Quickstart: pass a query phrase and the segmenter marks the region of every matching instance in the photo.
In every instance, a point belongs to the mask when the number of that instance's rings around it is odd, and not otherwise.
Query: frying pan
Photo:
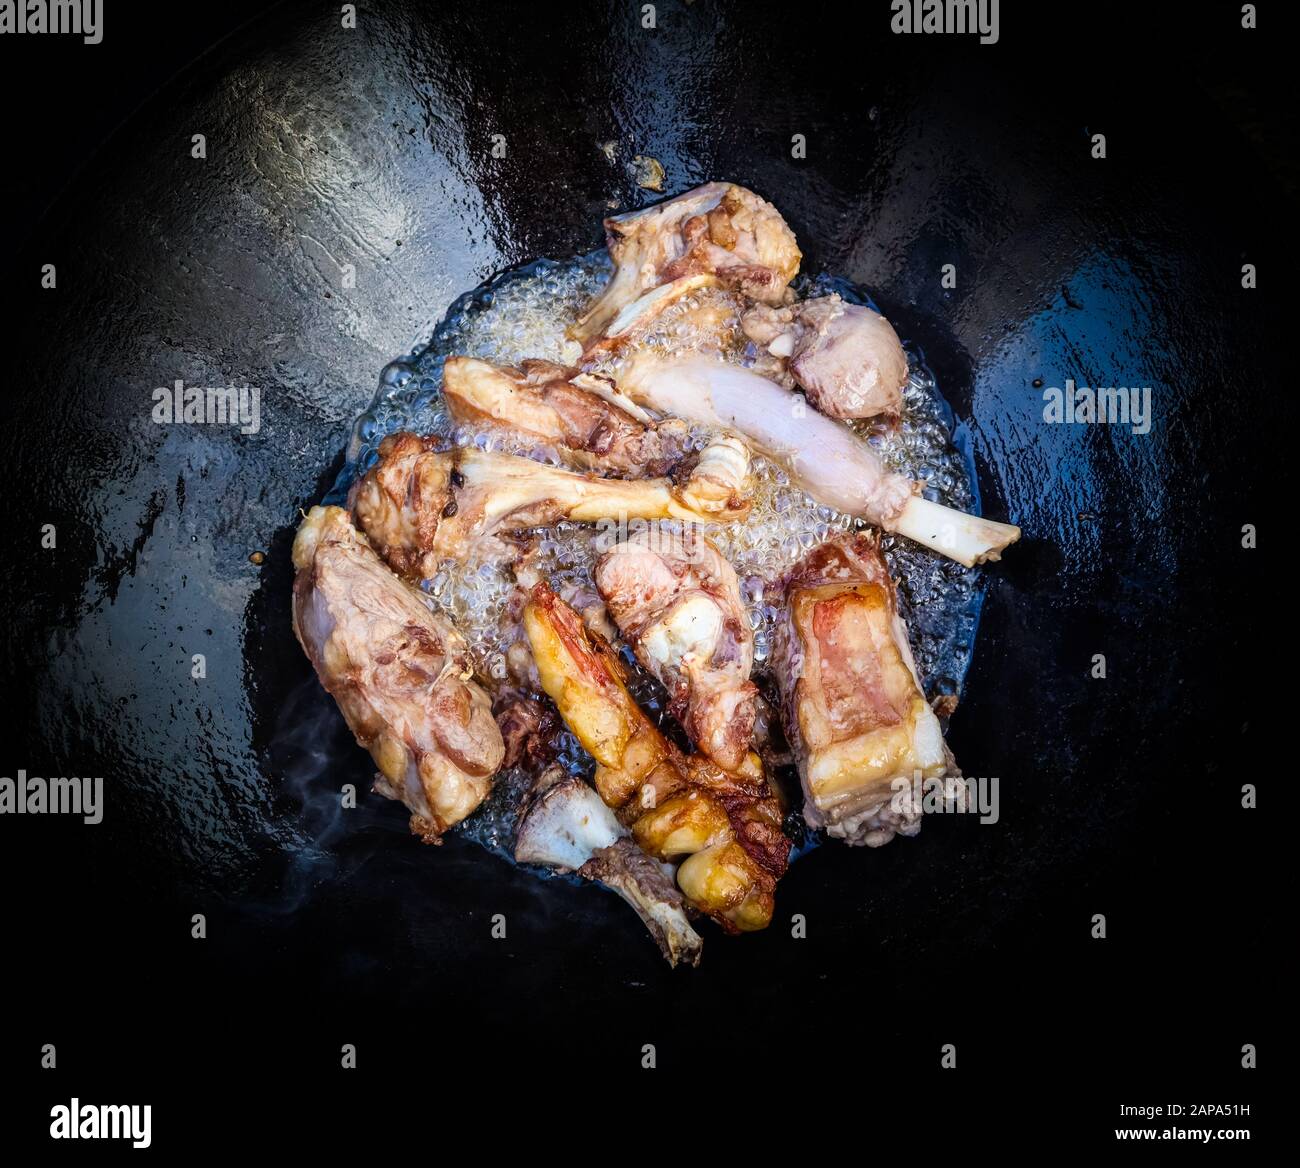
[[[891,35],[884,15],[840,36],[790,8],[664,0],[649,31],[632,5],[383,4],[344,30],[331,7],[288,0],[186,69],[121,128],[34,231],[21,262],[57,265],[58,294],[15,296],[3,407],[12,543],[3,571],[11,728],[7,770],[104,775],[108,808],[99,827],[33,817],[5,850],[10,934],[50,998],[75,1000],[89,979],[114,1008],[63,1032],[89,1067],[134,1023],[155,1036],[149,1059],[114,1048],[142,1079],[227,1067],[226,1033],[291,1077],[335,1064],[343,1040],[385,1065],[425,1038],[467,1064],[634,1071],[650,1042],[663,1069],[685,1071],[723,1051],[774,1077],[787,1060],[846,1058],[865,1075],[926,1082],[946,1041],[975,1072],[1029,1084],[1023,1051],[1050,1045],[1113,1082],[1230,1075],[1263,1017],[1247,970],[1272,917],[1258,893],[1259,817],[1241,809],[1241,783],[1263,780],[1276,577],[1265,569],[1280,528],[1243,549],[1243,524],[1268,532],[1291,414],[1277,339],[1288,335],[1276,291],[1242,289],[1241,265],[1275,258],[1283,202],[1268,171],[1191,80],[1143,40],[1123,86],[1069,84],[1008,13],[1001,44]],[[455,296],[509,265],[598,247],[603,215],[653,202],[628,169],[634,154],[663,163],[666,195],[724,177],[773,199],[801,240],[805,269],[855,280],[927,357],[974,453],[984,513],[1025,529],[1004,562],[987,568],[982,624],[949,741],[968,774],[1000,779],[1000,822],[941,816],[878,852],[827,846],[798,861],[782,884],[773,928],[735,941],[710,933],[701,969],[669,971],[624,905],[599,889],[540,880],[453,836],[435,851],[409,838],[401,810],[372,797],[341,814],[337,789],[370,773],[291,635],[289,543],[298,519],[338,474],[348,430],[386,364],[419,342]],[[261,430],[151,422],[152,390],[176,382],[262,389]],[[1152,386],[1153,428],[1044,424],[1042,390],[1075,384]],[[208,1023],[201,1034],[168,1034],[199,1002]]]

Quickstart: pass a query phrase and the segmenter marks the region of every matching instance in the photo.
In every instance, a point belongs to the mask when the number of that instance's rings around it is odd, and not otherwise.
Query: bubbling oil
[[[503,273],[456,300],[427,342],[385,368],[374,400],[354,425],[345,467],[328,501],[341,501],[352,482],[374,464],[381,439],[400,430],[439,435],[452,444],[494,449],[493,435],[453,425],[440,393],[443,363],[449,355],[469,356],[511,366],[531,357],[572,364],[578,353],[564,333],[603,287],[611,271],[607,255],[601,251],[565,262],[542,260]],[[810,550],[835,535],[868,528],[864,522],[819,503],[793,484],[782,467],[762,457],[754,457],[755,490],[751,512],[743,522],[709,526],[706,532],[735,568],[755,640],[755,676],[761,683],[768,669],[775,627],[783,609],[778,580]],[[909,627],[916,664],[929,698],[958,693],[971,656],[982,594],[979,569],[969,569],[887,533],[881,546],[898,585],[900,608]],[[890,468],[924,484],[926,497],[962,511],[978,510],[972,461],[921,351],[905,343],[910,371],[899,421],[848,423]],[[447,565],[421,586],[469,640],[479,672],[492,683],[507,679],[506,656],[519,632],[506,617],[517,585],[508,564]],[[668,356],[690,350],[746,366],[757,356],[740,329],[741,303],[724,289],[704,289],[665,308],[636,342]],[[593,566],[612,540],[608,528],[567,522],[537,532],[533,565],[558,593],[594,593]],[[509,859],[518,807],[532,777],[515,770],[498,775],[493,795],[459,830]],[[796,283],[800,297],[836,292],[853,303],[872,304],[860,288],[825,276]],[[665,719],[661,690],[624,652],[634,674],[633,692],[655,718]],[[570,734],[560,741],[562,764],[581,771],[588,763]],[[700,450],[718,435],[712,428],[694,425],[690,446]],[[608,357],[597,368],[616,377],[626,353]]]

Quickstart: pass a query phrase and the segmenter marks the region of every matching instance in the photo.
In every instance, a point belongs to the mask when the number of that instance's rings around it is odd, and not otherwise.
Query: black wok
[[[80,1025],[22,1021],[28,1040],[52,1030],[83,1067],[151,1083],[218,1070],[309,1081],[355,1041],[372,1067],[423,1056],[559,1071],[636,1071],[648,1042],[671,1074],[728,1051],[775,1089],[783,1067],[845,1057],[870,1080],[927,1083],[946,1042],[981,1081],[1044,1087],[1026,1051],[1071,1051],[1068,1071],[1147,1091],[1238,1081],[1240,1049],[1263,1024],[1252,965],[1272,913],[1258,898],[1262,819],[1240,808],[1243,782],[1262,782],[1269,705],[1279,524],[1268,530],[1292,415],[1282,376],[1278,182],[1188,74],[1136,27],[1123,87],[1064,80],[1038,17],[1005,13],[1002,43],[890,35],[885,8],[850,37],[819,35],[812,14],[724,3],[659,4],[653,33],[630,5],[383,4],[344,31],[332,7],[290,0],[224,41],[139,110],[62,195],[15,262],[32,290],[13,293],[4,401],[11,545],[2,562],[11,725],[5,773],[104,775],[105,822],[4,821],[8,938],[23,955],[25,982],[53,1000],[98,1002]],[[807,271],[835,273],[866,286],[902,334],[921,345],[973,447],[984,513],[1021,524],[1025,538],[992,568],[973,661],[949,738],[968,774],[1000,778],[1000,823],[945,816],[879,852],[824,846],[792,867],[767,933],[732,941],[710,933],[701,969],[669,971],[622,903],[597,889],[538,879],[454,837],[434,851],[408,837],[401,811],[372,797],[344,817],[335,808],[339,785],[371,773],[291,635],[289,542],[298,518],[338,473],[350,422],[369,402],[381,367],[420,340],[456,295],[510,264],[598,247],[602,215],[653,201],[623,165],[635,153],[663,163],[666,194],[727,177],[775,201],[799,237]],[[151,423],[152,390],[175,382],[261,387],[261,431]],[[1043,424],[1041,387],[1151,385],[1153,429]],[[1069,33],[1081,61],[1105,38],[1091,18]],[[40,263],[57,265],[58,293],[34,290]],[[1240,287],[1247,262],[1261,264],[1260,290]],[[1254,523],[1263,546],[1243,550],[1242,525]],[[147,1032],[149,1051],[108,1043]],[[1095,132],[1107,134],[1108,159],[1090,157]],[[207,915],[207,940],[190,937],[194,913]],[[207,160],[190,157],[195,133],[207,135]]]

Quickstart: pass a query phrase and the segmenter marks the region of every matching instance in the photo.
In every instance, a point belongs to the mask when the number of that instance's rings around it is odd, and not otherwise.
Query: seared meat
[[[806,393],[810,403],[820,412],[834,418],[868,418],[883,414],[897,416],[902,410],[902,389],[908,377],[908,364],[897,334],[886,319],[869,308],[844,302],[837,294],[799,302],[785,307],[755,306],[741,318],[744,332],[771,357],[785,362],[789,374]]]
[[[731,566],[707,538],[690,528],[680,534],[649,527],[608,551],[596,565],[595,580],[612,618],[644,667],[668,689],[673,715],[680,720],[699,749],[725,770],[739,769],[749,752],[754,723],[756,688],[749,678],[753,662],[753,635],[740,598],[739,583]]]
[[[761,929],[771,921],[776,879],[785,871],[790,845],[781,828],[782,808],[755,755],[750,753],[736,772],[727,772],[700,756],[684,756],[652,723],[628,692],[622,667],[608,644],[585,628],[580,618],[543,583],[535,585],[525,612],[525,626],[544,688],[583,747],[596,758],[595,788],[647,854],[660,861],[683,859],[676,880],[689,902],[730,931]]]
[[[443,515],[452,510],[452,476],[458,455],[454,451],[440,452],[438,440],[401,432],[385,438],[379,447],[379,461],[350,490],[347,504],[357,523],[393,570],[414,581],[435,575],[443,544],[437,543]]]
[[[411,810],[411,831],[430,842],[472,812],[486,796],[505,749],[486,694],[474,680],[467,645],[445,617],[433,610],[424,595],[393,575],[340,507],[314,507],[300,527],[292,547],[295,570],[292,624],[325,689],[331,693],[359,744],[369,750],[379,770],[374,790],[402,802]]]
[[[479,424],[494,431],[520,455],[541,450],[582,469],[617,477],[662,476],[682,461],[687,434],[685,424],[673,419],[657,424],[625,398],[621,404],[611,383],[547,361],[528,360],[518,369],[493,365],[481,360],[453,356],[444,364],[443,395],[453,419],[460,424]]]
[[[795,237],[776,209],[751,191],[727,182],[709,183],[656,206],[605,220],[608,250],[616,269],[606,288],[570,332],[585,345],[600,337],[622,309],[650,290],[683,278],[709,276],[761,303],[781,304],[802,259]]]
[[[914,781],[942,778],[954,767],[937,720],[922,692],[904,626],[898,614],[893,581],[874,537],[842,536],[815,548],[792,572],[787,583],[787,610],[774,645],[774,663],[782,692],[784,721],[805,791],[805,819],[850,843],[878,846],[898,834],[915,834],[921,813],[912,798]]]
[[[692,473],[680,487],[667,479],[628,481],[588,476],[543,465],[523,457],[464,449],[440,451],[435,440],[400,432],[383,439],[377,463],[353,488],[348,501],[357,521],[393,569],[410,579],[432,578],[441,559],[497,558],[509,553],[501,537],[569,519],[581,522],[677,519],[710,523],[744,516],[749,508],[748,452],[736,439],[725,439],[704,451]]]
[[[538,773],[556,757],[555,736],[559,726],[553,710],[536,699],[517,692],[507,692],[495,703],[494,712],[504,743],[504,768],[522,764],[533,773]]]

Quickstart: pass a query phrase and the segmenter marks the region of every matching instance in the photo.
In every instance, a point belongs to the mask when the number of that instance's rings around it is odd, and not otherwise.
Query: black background
[[[1178,660],[1186,691],[1153,697],[1135,677],[1102,709],[1072,708],[1059,724],[1110,745],[1109,764],[1149,792],[1125,823],[1083,822],[1092,860],[1005,869],[1007,907],[950,896],[951,937],[904,936],[896,958],[886,937],[862,953],[860,978],[853,975],[855,929],[871,922],[869,906],[804,942],[799,961],[768,965],[761,952],[723,965],[717,938],[702,969],[645,983],[625,974],[616,948],[637,936],[625,920],[610,929],[609,950],[582,948],[574,910],[511,941],[509,998],[493,988],[500,956],[483,913],[457,923],[436,971],[425,966],[429,925],[398,906],[410,892],[399,867],[390,875],[394,907],[362,936],[340,937],[330,923],[347,890],[327,890],[286,919],[251,924],[234,911],[209,909],[213,940],[199,947],[187,935],[191,904],[133,870],[130,853],[86,849],[74,826],[0,822],[4,915],[0,1121],[4,1134],[42,1141],[50,1104],[68,1099],[154,1103],[154,1146],[241,1145],[260,1120],[295,1148],[379,1145],[413,1131],[430,1152],[460,1119],[461,1089],[508,1116],[544,1088],[570,1097],[552,1132],[578,1132],[586,1108],[611,1109],[634,1143],[650,1138],[671,1155],[686,1131],[784,1129],[805,1140],[835,1128],[866,1149],[882,1129],[919,1143],[947,1132],[988,1150],[1030,1131],[1050,1147],[1109,1143],[1119,1102],[1252,1103],[1250,1120],[1189,1120],[1186,1126],[1250,1126],[1258,1137],[1275,1119],[1266,1102],[1283,1058],[1277,1023],[1293,990],[1271,952],[1292,882],[1264,865],[1290,856],[1282,836],[1292,619],[1280,547],[1293,521],[1279,515],[1291,411],[1268,408],[1271,395],[1292,395],[1277,336],[1277,384],[1257,383],[1253,400],[1203,397],[1205,443],[1215,442],[1214,413],[1259,416],[1259,445],[1239,462],[1232,497],[1206,499],[1206,526],[1225,550],[1206,551],[1195,590],[1165,594],[1154,652]],[[1291,30],[1279,4],[1261,4],[1265,29],[1250,39],[1228,36],[1238,5],[1179,6],[1177,17],[1116,5],[1004,5],[997,70],[1018,78],[1025,100],[1093,101],[1108,126],[1133,125],[1135,148],[1186,179],[1189,200],[1208,187],[1247,191],[1222,228],[1278,274],[1260,309],[1278,319],[1292,244],[1296,164]],[[47,204],[96,198],[81,180],[93,152],[178,70],[262,7],[237,3],[159,11],[106,0],[106,43],[93,49],[53,38],[0,39],[6,322],[21,320]],[[1038,682],[985,657],[990,646],[1012,653],[1022,616],[995,608],[987,615],[967,693],[975,709],[1020,701]],[[829,848],[791,873],[786,896],[830,899],[863,881],[859,853]],[[15,720],[4,774],[39,755],[25,712],[32,659],[5,662]],[[925,861],[924,840],[951,858],[967,825],[941,822],[871,870],[884,886]],[[853,17],[819,5],[789,16],[802,40],[852,38]],[[1118,582],[1098,613],[1077,615],[1067,640],[1085,661],[1096,629],[1142,582]],[[1230,556],[1244,498],[1272,536],[1246,566]],[[447,849],[440,884],[481,879],[474,857]],[[76,458],[77,418],[45,437],[48,458]],[[537,894],[511,886],[500,910],[537,922]],[[1262,811],[1241,816],[1232,793],[1245,780],[1260,783]],[[637,1077],[642,1042],[656,1043],[660,1065],[652,1085]],[[1216,134],[1234,132],[1233,174],[1221,174]],[[1108,912],[1110,939],[1091,942],[1087,922],[1094,911]],[[360,1045],[360,1070],[337,1069],[343,1041]],[[552,972],[529,987],[527,970],[540,947]],[[1262,1069],[1242,1072],[1239,1048],[1259,1044]],[[58,1072],[39,1070],[41,1043],[58,1044]],[[956,1043],[960,1070],[939,1072],[938,1050]],[[5,396],[51,391],[13,379]]]

